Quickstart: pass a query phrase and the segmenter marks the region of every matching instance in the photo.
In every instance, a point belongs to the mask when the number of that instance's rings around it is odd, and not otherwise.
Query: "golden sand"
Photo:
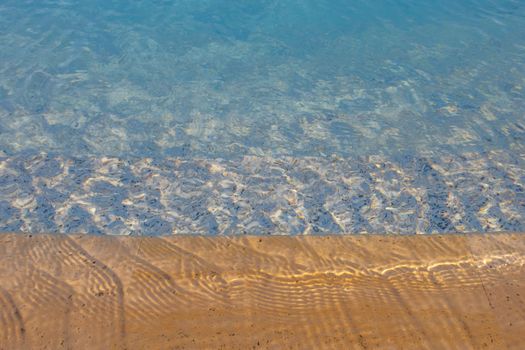
[[[4,234],[0,237],[0,349],[259,349],[318,349],[323,348],[346,349],[440,349],[525,348],[525,237],[520,234],[425,236],[225,237],[188,237],[140,238],[42,235],[36,236]]]

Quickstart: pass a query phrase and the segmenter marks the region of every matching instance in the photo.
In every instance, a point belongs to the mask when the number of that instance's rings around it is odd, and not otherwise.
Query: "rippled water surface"
[[[525,211],[525,2],[520,0],[281,0],[239,1],[100,0],[0,0],[0,230],[136,234],[201,233],[298,233],[419,232],[525,230]],[[266,172],[253,168],[254,161]]]

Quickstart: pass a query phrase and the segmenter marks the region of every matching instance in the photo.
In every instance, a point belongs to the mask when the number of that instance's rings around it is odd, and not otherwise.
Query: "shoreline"
[[[518,233],[397,236],[380,235],[284,236],[188,236],[140,237],[26,234],[0,234],[0,349],[41,348],[161,349],[166,348],[246,349],[251,348],[409,348],[518,348],[525,339],[525,236]]]

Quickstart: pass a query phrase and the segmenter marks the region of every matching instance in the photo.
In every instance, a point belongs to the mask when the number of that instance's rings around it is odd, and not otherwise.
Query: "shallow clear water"
[[[326,232],[414,232],[524,230],[525,224],[522,165],[525,152],[525,1],[508,0],[385,0],[177,1],[69,0],[44,1],[0,0],[0,165],[0,228],[5,230],[107,233],[203,233],[270,232],[293,233]],[[305,197],[305,188],[294,183],[278,192],[263,195],[276,200],[260,207],[251,205],[246,215],[235,212],[237,189],[225,190],[219,177],[192,179],[195,196],[146,185],[149,177],[162,176],[171,185],[184,182],[168,164],[174,159],[185,158],[194,169],[222,167],[229,182],[242,181],[227,176],[238,172],[243,155],[262,157],[261,162],[313,162],[298,168],[324,179],[326,156],[338,163],[335,177],[312,188],[313,192],[331,189],[311,210],[304,200],[291,205],[294,218],[305,223],[293,227],[282,220],[284,193],[289,190]],[[390,216],[393,193],[379,189],[394,179],[391,175],[374,177],[368,169],[358,175],[369,186],[362,189],[363,205],[342,200],[353,187],[340,189],[348,174],[342,169],[393,165],[400,197],[412,193],[407,202],[413,216]],[[456,178],[444,168],[447,158],[491,193],[449,189]],[[120,195],[106,201],[85,199],[100,193],[90,187],[95,180],[113,186],[99,191]],[[76,160],[90,164],[87,177],[76,178]],[[487,179],[504,182],[500,191],[511,191],[504,200]],[[357,207],[361,213],[345,225],[337,213],[355,213]],[[155,168],[139,165],[146,157],[162,163]],[[144,214],[163,224],[144,228]],[[431,176],[422,168],[408,166],[422,161],[436,173]],[[122,180],[121,171],[135,175],[134,185]],[[487,200],[471,209],[469,195]],[[466,214],[477,218],[467,224],[455,222]],[[105,161],[121,164],[104,174]],[[204,214],[192,219],[194,201]],[[260,176],[261,186],[270,186],[271,178]],[[209,195],[211,183],[219,186],[214,197]],[[280,170],[284,179],[292,181],[288,170]],[[67,226],[64,222],[72,218],[78,224]],[[208,222],[195,228],[203,216]],[[210,198],[230,201],[218,204]],[[446,221],[434,225],[434,217]],[[506,163],[494,160],[497,153]],[[147,196],[155,201],[142,204]],[[71,180],[66,187],[62,175]],[[142,189],[139,196],[131,187]],[[323,224],[311,223],[317,217]]]
[[[8,154],[30,149],[78,155],[155,156],[168,155],[298,155],[402,153],[445,148],[452,151],[504,149],[525,150],[525,2],[504,0],[453,1],[405,0],[375,1],[324,0],[246,1],[4,1],[0,3],[0,96],[1,146]]]

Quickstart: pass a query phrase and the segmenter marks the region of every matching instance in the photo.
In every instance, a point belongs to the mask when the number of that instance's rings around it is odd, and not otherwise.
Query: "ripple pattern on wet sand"
[[[0,348],[80,348],[88,345],[95,349],[214,348],[230,349],[263,348],[399,348],[416,349],[449,348],[475,349],[484,348],[520,348],[525,330],[524,284],[525,244],[521,234],[403,237],[378,236],[274,237],[182,237],[144,238],[2,234],[0,238]]]

